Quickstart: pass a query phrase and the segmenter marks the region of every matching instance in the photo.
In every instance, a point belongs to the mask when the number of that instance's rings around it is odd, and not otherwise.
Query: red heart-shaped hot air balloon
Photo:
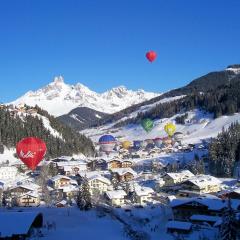
[[[43,159],[46,153],[47,148],[45,142],[42,140],[38,138],[34,137],[27,137],[18,142],[16,148],[17,154],[18,156],[22,161],[25,164],[32,170],[35,170],[40,161]]]
[[[157,55],[156,52],[151,50],[152,51],[147,52],[146,54],[146,58],[151,62],[152,62],[156,59]]]

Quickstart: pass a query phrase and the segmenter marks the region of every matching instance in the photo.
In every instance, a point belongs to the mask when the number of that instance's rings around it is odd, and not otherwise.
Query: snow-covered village
[[[238,47],[240,36],[235,30],[240,27],[238,17],[240,4],[233,0],[228,4],[215,0],[211,2],[186,0],[187,8],[179,1],[119,1],[39,1],[31,2],[13,0],[14,4],[0,3],[0,24],[4,38],[0,38],[1,53],[0,62],[1,69],[0,108],[0,239],[13,240],[79,240],[240,240],[240,63]]]

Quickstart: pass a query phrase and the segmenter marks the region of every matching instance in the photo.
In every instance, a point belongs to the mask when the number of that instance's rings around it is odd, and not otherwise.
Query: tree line
[[[44,124],[41,118],[37,116],[31,115],[22,116],[15,114],[7,108],[3,109],[4,108],[0,109],[0,142],[9,148],[15,147],[17,142],[26,137],[32,136],[41,138],[45,141],[48,149],[46,157],[56,157],[62,155],[70,155],[80,153],[87,155],[91,155],[95,152],[93,144],[91,140],[59,122],[58,120],[51,116],[45,111],[36,106],[35,108],[39,114],[43,116],[48,118],[51,126],[53,128],[59,133],[61,137],[53,136],[47,128],[45,128]]]
[[[209,164],[210,172],[214,175],[220,177],[232,177],[234,173],[234,170],[236,165],[240,160],[240,124],[238,123],[233,123],[226,131],[225,129],[218,135],[216,139],[213,139],[209,146]]]

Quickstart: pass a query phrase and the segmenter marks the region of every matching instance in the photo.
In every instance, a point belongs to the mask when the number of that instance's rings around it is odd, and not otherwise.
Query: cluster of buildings
[[[106,204],[112,207],[121,207],[126,206],[139,207],[143,207],[147,205],[162,204],[171,210],[171,216],[167,222],[166,229],[169,233],[173,233],[188,234],[195,230],[195,226],[207,226],[218,229],[222,222],[222,215],[228,203],[226,196],[231,198],[234,211],[240,213],[240,186],[237,181],[231,187],[226,185],[222,180],[210,175],[202,174],[194,174],[188,170],[183,170],[175,172],[168,171],[164,164],[161,163],[160,159],[152,158],[152,165],[156,164],[160,164],[164,171],[154,172],[150,169],[146,170],[137,167],[138,162],[138,158],[128,157],[129,151],[121,149],[118,155],[114,155],[106,157],[96,157],[92,159],[74,159],[70,157],[64,157],[53,159],[44,163],[37,168],[34,174],[26,170],[21,180],[13,180],[18,179],[19,173],[16,167],[10,166],[4,166],[0,168],[0,203],[6,206],[35,207],[44,204],[59,207],[65,207],[76,204],[76,200],[80,190],[82,182],[87,180],[90,194],[95,202]],[[42,170],[47,166],[48,170],[48,175],[44,182],[39,181]],[[131,156],[139,154],[141,150],[133,152]],[[152,148],[145,153],[148,153],[156,148]]]
[[[28,107],[30,106],[26,107],[24,104],[14,105],[9,105],[7,106],[3,104],[0,104],[0,109],[8,109],[8,110],[13,116],[15,115],[24,114],[33,115],[37,114],[37,109],[33,107]]]

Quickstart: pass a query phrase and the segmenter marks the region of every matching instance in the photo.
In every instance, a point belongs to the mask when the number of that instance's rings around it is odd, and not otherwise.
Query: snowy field
[[[76,208],[24,208],[24,211],[31,211],[41,212],[43,215],[45,227],[42,229],[43,237],[32,236],[30,240],[37,240],[41,239],[46,240],[74,240],[78,239],[91,240],[97,240],[101,239],[108,240],[127,240],[131,239],[126,234],[124,230],[124,224],[115,217],[114,216],[120,216],[121,219],[129,224],[134,231],[145,233],[146,240],[174,240],[174,237],[166,232],[166,227],[167,219],[171,216],[169,211],[163,207],[159,206],[155,206],[154,208],[149,207],[141,209],[132,208],[131,212],[126,212],[124,208],[114,210],[114,215],[110,214],[101,217],[97,216],[96,210],[84,212]],[[199,236],[207,235],[212,237],[217,233],[212,229],[207,228],[200,231],[195,231],[184,239],[189,240],[199,239]],[[17,223],[12,226],[17,228]],[[15,211],[20,209],[12,210],[10,211]]]
[[[240,122],[240,113],[236,113],[230,116],[222,116],[214,120],[212,114],[207,114],[203,112],[198,110],[193,111],[189,111],[187,121],[184,125],[176,124],[176,131],[184,133],[183,143],[200,143],[202,139],[207,139],[218,136],[216,135],[221,132],[223,128],[227,129],[231,124],[236,122]],[[145,131],[140,124],[131,124],[123,127],[117,128],[113,128],[113,124],[109,124],[101,127],[84,130],[81,132],[90,137],[93,141],[98,142],[99,137],[104,134],[110,134],[121,139],[133,140],[137,140],[152,139],[158,137],[163,137],[167,135],[164,130],[164,126],[169,122],[174,122],[175,118],[180,115],[178,114],[170,118],[161,119],[154,121],[154,126],[151,132],[147,133]]]

